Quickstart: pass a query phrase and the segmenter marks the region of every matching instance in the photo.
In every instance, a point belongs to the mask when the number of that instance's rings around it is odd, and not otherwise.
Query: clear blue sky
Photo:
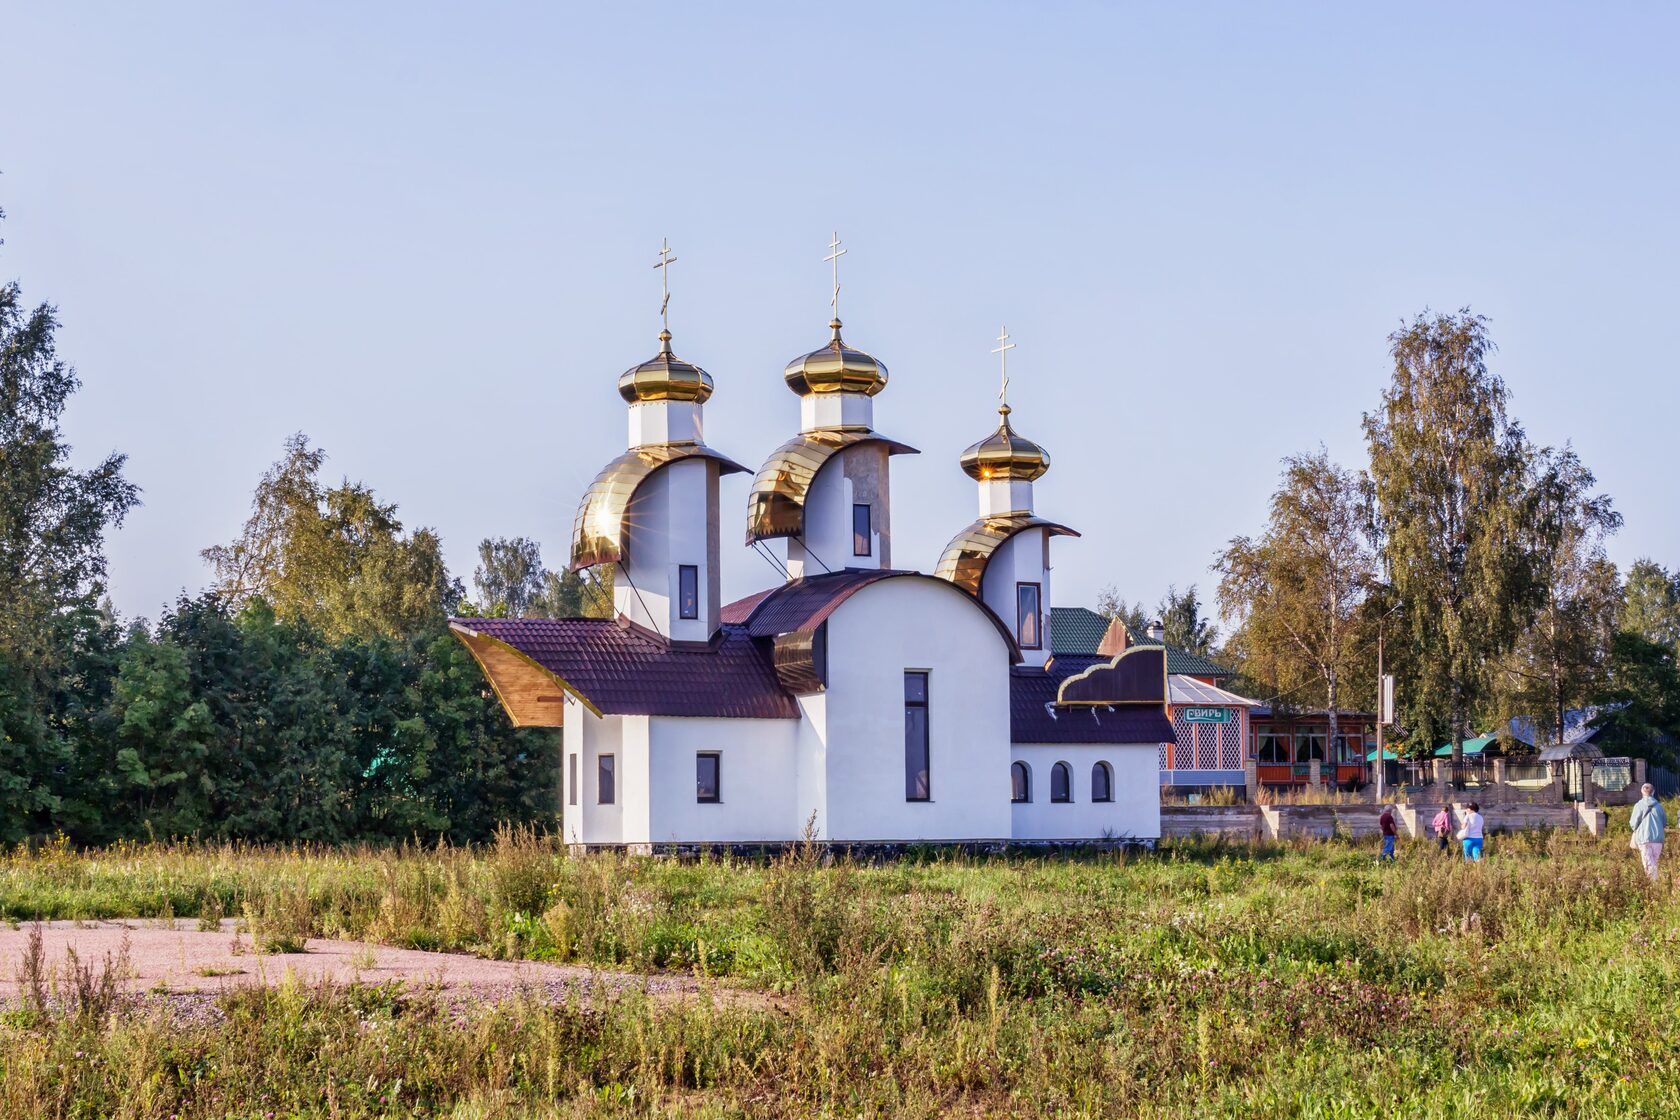
[[[877,428],[924,451],[894,462],[895,560],[927,569],[975,506],[955,456],[992,426],[999,322],[1014,334],[1012,399],[1019,428],[1053,453],[1038,507],[1085,534],[1058,544],[1058,601],[1089,604],[1105,583],[1152,604],[1170,583],[1213,585],[1207,565],[1227,537],[1259,529],[1281,456],[1323,444],[1348,465],[1365,462],[1359,423],[1387,378],[1385,337],[1405,315],[1468,304],[1491,317],[1515,413],[1540,443],[1573,442],[1628,518],[1613,555],[1680,563],[1675,477],[1680,164],[1680,21],[1674,7],[1511,5],[730,4],[525,6],[21,4],[0,13],[0,205],[7,209],[0,273],[62,308],[62,348],[86,382],[68,420],[80,461],[123,449],[146,503],[110,543],[113,594],[123,613],[148,615],[208,578],[197,551],[237,533],[257,477],[297,429],[330,452],[330,474],[363,480],[444,538],[452,568],[469,578],[481,536],[528,534],[562,565],[574,504],[596,470],[625,446],[616,375],[656,347],[659,238],[676,247],[671,316],[678,352],[714,373],[708,441],[751,465],[797,428],[797,401],[780,382],[782,364],[826,337],[829,231],[847,242],[842,305],[849,340],[888,362],[893,383],[877,401]],[[726,592],[746,594],[771,578],[763,560],[726,546]],[[725,545],[744,531],[745,480],[725,482]]]

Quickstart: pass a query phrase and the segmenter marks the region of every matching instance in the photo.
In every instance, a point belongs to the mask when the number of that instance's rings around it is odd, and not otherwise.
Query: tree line
[[[56,350],[57,313],[49,303],[28,307],[15,280],[0,288],[0,843],[61,834],[84,844],[153,837],[329,842],[445,837],[458,842],[487,838],[499,822],[552,822],[558,814],[558,734],[513,728],[470,657],[445,629],[448,614],[601,614],[611,591],[546,569],[531,541],[494,539],[483,542],[473,601],[447,569],[436,533],[402,526],[396,507],[359,482],[323,483],[324,452],[296,435],[256,487],[251,515],[237,540],[203,552],[215,576],[207,591],[179,599],[154,622],[118,620],[106,599],[105,538],[141,501],[120,453],[77,471],[60,422],[79,380]]]
[[[1232,628],[1223,652],[1242,672],[1242,685],[1288,708],[1374,708],[1379,644],[1399,685],[1398,735],[1407,753],[1423,756],[1448,741],[1458,757],[1464,738],[1519,717],[1530,721],[1542,741],[1557,742],[1574,712],[1593,711],[1603,742],[1671,762],[1680,743],[1680,575],[1647,558],[1622,575],[1606,555],[1606,542],[1623,521],[1573,448],[1537,446],[1510,412],[1508,388],[1487,364],[1495,351],[1486,319],[1465,309],[1455,314],[1421,313],[1388,338],[1393,372],[1377,406],[1362,417],[1369,462],[1356,470],[1334,463],[1324,449],[1287,457],[1261,534],[1234,537],[1216,558],[1220,617]]]

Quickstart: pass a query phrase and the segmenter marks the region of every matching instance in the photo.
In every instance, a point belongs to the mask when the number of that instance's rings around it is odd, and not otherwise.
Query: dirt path
[[[678,975],[642,975],[531,961],[505,961],[329,939],[309,939],[305,952],[258,954],[233,920],[223,921],[221,930],[202,931],[195,920],[168,921],[128,920],[27,922],[14,929],[0,926],[0,1002],[22,994],[21,972],[34,926],[41,929],[47,976],[64,984],[70,970],[68,952],[72,949],[83,966],[104,967],[107,956],[116,963],[127,938],[127,990],[138,994],[216,993],[243,986],[279,984],[289,971],[303,984],[322,982],[379,984],[395,980],[415,989],[426,988],[488,1000],[531,990],[557,1000],[569,994],[642,990],[657,998],[678,1000],[700,995],[702,985],[695,978]],[[728,1002],[770,1003],[761,993],[707,985],[714,994]]]

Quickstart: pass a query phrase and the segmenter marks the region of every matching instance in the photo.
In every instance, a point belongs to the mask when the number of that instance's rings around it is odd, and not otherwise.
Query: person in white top
[[[1472,801],[1467,805],[1457,837],[1462,841],[1464,858],[1478,862],[1482,856],[1484,829],[1484,819],[1479,810],[1479,803]]]

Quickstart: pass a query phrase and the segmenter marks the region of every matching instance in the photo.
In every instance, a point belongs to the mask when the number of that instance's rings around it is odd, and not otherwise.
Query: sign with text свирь
[[[1187,707],[1180,710],[1180,717],[1187,723],[1216,723],[1221,724],[1233,722],[1235,715],[1235,710],[1231,708],[1217,707]]]

